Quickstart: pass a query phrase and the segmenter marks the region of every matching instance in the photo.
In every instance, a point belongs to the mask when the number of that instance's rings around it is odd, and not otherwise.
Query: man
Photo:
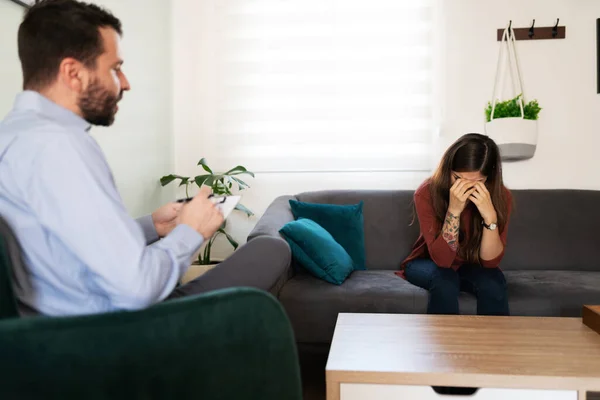
[[[91,125],[109,126],[113,123],[121,97],[131,87],[122,69],[123,59],[120,49],[121,23],[115,16],[97,6],[70,0],[45,0],[32,7],[25,16],[18,33],[18,45],[24,80],[24,92],[18,95],[13,109],[0,125],[0,213],[10,224],[22,244],[27,272],[15,271],[15,291],[24,314],[31,312],[52,315],[68,315],[143,308],[165,299],[226,286],[222,277],[213,278],[221,282],[199,283],[179,293],[172,292],[178,281],[188,268],[193,254],[222,225],[223,217],[209,199],[210,191],[206,187],[185,206],[175,203],[164,206],[149,216],[136,221],[129,217],[115,186],[110,169],[100,148],[88,132]]]

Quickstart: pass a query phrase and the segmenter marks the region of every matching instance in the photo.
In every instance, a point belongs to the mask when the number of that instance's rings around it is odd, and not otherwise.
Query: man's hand
[[[164,237],[170,233],[174,229],[177,224],[177,218],[182,207],[182,203],[169,203],[157,209],[152,215],[152,218],[154,225],[159,237]]]
[[[213,236],[216,231],[220,228],[224,221],[224,218],[221,212],[208,197],[211,193],[211,189],[207,186],[203,186],[200,191],[192,200],[185,204],[181,210],[179,218],[179,223],[186,224],[190,226],[207,240]]]

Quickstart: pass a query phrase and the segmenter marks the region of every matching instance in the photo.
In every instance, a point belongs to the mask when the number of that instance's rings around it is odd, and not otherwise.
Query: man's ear
[[[89,79],[89,73],[83,64],[79,61],[73,58],[66,58],[62,60],[59,69],[59,81],[73,92],[80,93],[84,91],[87,86]]]

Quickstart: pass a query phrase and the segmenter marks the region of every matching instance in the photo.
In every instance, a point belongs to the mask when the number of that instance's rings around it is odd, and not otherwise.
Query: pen
[[[220,197],[215,197],[214,194],[212,194],[208,196],[209,200],[211,198],[213,198],[218,201],[213,201],[216,203],[225,203],[226,199],[226,197],[225,196],[218,198]],[[192,198],[194,197],[186,197],[188,198],[184,198],[176,200],[177,203],[186,203],[194,199]]]

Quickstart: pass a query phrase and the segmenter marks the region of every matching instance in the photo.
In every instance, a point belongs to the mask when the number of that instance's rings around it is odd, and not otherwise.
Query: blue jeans
[[[428,314],[459,314],[458,296],[461,290],[473,294],[477,299],[477,315],[509,315],[509,310],[506,280],[501,270],[497,268],[486,268],[474,265],[463,265],[456,271],[450,268],[439,268],[431,259],[417,259],[407,264],[405,270],[405,277],[411,283],[429,291]]]

